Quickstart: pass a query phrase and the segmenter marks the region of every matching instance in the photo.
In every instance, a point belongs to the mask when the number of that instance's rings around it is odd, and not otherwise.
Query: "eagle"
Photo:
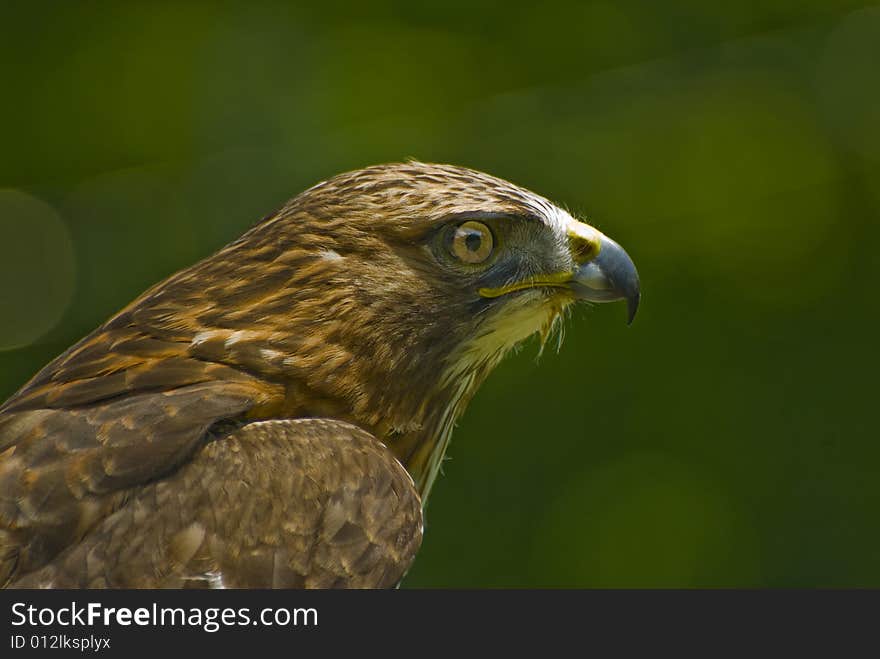
[[[385,588],[400,584],[422,541],[424,507],[443,460],[454,425],[479,386],[507,352],[535,333],[545,341],[573,303],[626,300],[630,323],[640,301],[639,277],[631,259],[615,241],[541,196],[499,178],[459,166],[408,162],[373,166],[339,175],[307,189],[216,253],[158,283],[43,368],[0,408],[0,586],[32,588]]]

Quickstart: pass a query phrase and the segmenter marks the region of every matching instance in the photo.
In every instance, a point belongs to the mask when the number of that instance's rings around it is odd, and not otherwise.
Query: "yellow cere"
[[[573,255],[577,263],[581,264],[594,258],[598,255],[601,245],[603,234],[589,225],[578,221],[572,221],[567,228],[567,235],[570,242]]]

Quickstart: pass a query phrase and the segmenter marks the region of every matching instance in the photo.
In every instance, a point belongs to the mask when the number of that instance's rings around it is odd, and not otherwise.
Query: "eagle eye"
[[[450,246],[450,251],[455,258],[462,262],[473,265],[485,262],[493,252],[494,246],[494,237],[488,226],[481,222],[470,220],[459,225],[453,230]]]

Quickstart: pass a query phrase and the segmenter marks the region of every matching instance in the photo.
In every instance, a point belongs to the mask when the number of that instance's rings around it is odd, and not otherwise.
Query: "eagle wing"
[[[348,585],[352,586],[387,585],[404,573],[421,539],[420,502],[404,469],[375,438],[351,426],[331,421],[284,421],[247,424],[247,413],[282,396],[284,388],[223,364],[194,358],[169,337],[155,338],[121,322],[96,332],[50,364],[0,409],[0,585],[175,587],[196,582],[242,586]],[[388,544],[386,524],[396,524],[413,545]],[[192,546],[200,532],[204,544]]]
[[[205,445],[196,457],[171,475],[140,488],[127,503],[102,521],[83,541],[61,553],[52,563],[12,584],[17,587],[158,587],[371,588],[396,586],[410,565],[422,539],[422,514],[419,498],[408,473],[385,447],[363,430],[343,422],[323,418],[253,422]]]

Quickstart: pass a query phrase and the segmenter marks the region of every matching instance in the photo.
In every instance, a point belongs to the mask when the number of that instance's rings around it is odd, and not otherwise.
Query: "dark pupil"
[[[482,241],[482,237],[477,231],[471,231],[466,234],[464,241],[466,246],[469,251],[474,252],[478,251],[481,245]]]

